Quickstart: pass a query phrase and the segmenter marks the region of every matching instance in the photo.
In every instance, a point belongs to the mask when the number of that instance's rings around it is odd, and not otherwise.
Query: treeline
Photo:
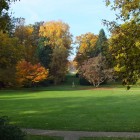
[[[30,25],[25,25],[25,18],[12,18],[8,12],[10,5],[13,1],[9,0],[5,0],[0,2],[0,87],[19,86],[25,86],[27,87],[34,86],[41,82],[45,80],[49,81],[55,85],[61,83],[65,78],[65,74],[67,73],[68,57],[71,51],[72,36],[69,30],[69,25],[61,21],[39,22],[34,23],[36,24]]]
[[[75,61],[77,62],[78,72],[80,74],[80,78],[85,78],[89,82],[95,86],[97,86],[107,80],[121,80],[123,85],[127,85],[127,89],[129,89],[131,85],[134,85],[139,80],[140,76],[140,9],[139,11],[140,4],[139,6],[140,2],[139,0],[134,0],[130,1],[126,0],[114,0],[113,2],[109,0],[106,0],[106,5],[111,7],[112,10],[118,10],[119,14],[116,16],[116,20],[121,20],[121,25],[120,23],[119,25],[117,21],[109,21],[103,20],[103,22],[108,28],[111,34],[111,36],[107,41],[107,39],[103,30],[101,30],[98,37],[91,33],[85,34],[78,37],[77,36],[78,48],[78,52],[76,56]]]
[[[1,64],[0,71],[0,80],[1,86],[13,86],[11,85],[31,86],[35,85],[35,84],[44,80],[47,79],[51,81],[55,84],[58,84],[64,81],[65,75],[67,71],[68,57],[71,49],[72,37],[72,36],[69,31],[69,27],[67,24],[60,21],[42,22],[36,23],[33,25],[24,26],[23,21],[20,24],[20,19],[18,19],[18,24],[15,28],[11,35],[2,31],[2,29],[0,33],[0,40],[1,51],[0,56],[1,54],[0,66]]]
[[[111,5],[112,9],[115,10],[117,9],[121,12],[117,15],[117,19],[121,20],[123,24],[119,24],[115,21],[108,21],[104,20],[105,25],[107,25],[111,35],[108,40],[103,29],[100,30],[99,35],[96,35],[92,33],[87,33],[76,37],[76,41],[77,42],[73,43],[72,36],[69,30],[69,25],[61,21],[37,22],[32,25],[25,25],[25,18],[12,18],[8,12],[10,5],[13,0],[2,0],[0,3],[0,87],[15,86],[24,86],[28,87],[37,85],[41,82],[41,84],[45,84],[44,80],[48,81],[56,85],[64,81],[66,73],[67,73],[69,64],[68,59],[72,49],[72,44],[75,44],[77,45],[77,53],[73,63],[75,65],[77,65],[78,73],[80,77],[86,79],[90,83],[97,87],[102,83],[104,83],[109,80],[119,80],[123,82],[121,83],[129,87],[137,82],[140,77],[140,21],[139,0],[134,0],[130,1],[126,0],[116,0],[112,2],[108,0],[106,0],[106,5]]]
[[[115,74],[113,68],[113,61],[111,53],[110,55],[108,40],[103,29],[101,29],[99,33],[99,35],[95,35],[92,33],[87,33],[77,37],[76,40],[78,51],[77,49],[77,54],[74,60],[75,61],[77,62],[77,66],[78,72],[80,83],[81,84],[85,85],[89,83],[97,87],[102,83],[104,83],[108,81],[115,80]]]

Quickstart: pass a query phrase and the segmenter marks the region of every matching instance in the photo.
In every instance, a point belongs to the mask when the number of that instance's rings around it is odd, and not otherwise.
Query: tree
[[[39,44],[39,48],[41,49],[41,55],[39,56],[40,61],[44,66],[48,66],[49,63],[50,78],[54,81],[54,84],[57,84],[64,80],[65,75],[67,70],[68,57],[71,49],[72,37],[72,36],[69,31],[69,26],[61,21],[52,21],[44,23],[40,28],[39,34],[40,33],[41,44]],[[43,56],[44,53],[47,56]],[[49,62],[50,61],[52,62]]]
[[[34,84],[44,80],[48,77],[48,70],[43,67],[38,63],[39,64],[32,65],[31,63],[24,60],[21,61],[20,60],[17,64],[16,69],[17,73],[16,71],[17,83],[18,81],[19,85],[24,86],[30,86],[34,85]]]
[[[119,76],[122,80],[123,84],[128,85],[135,84],[138,79],[140,76],[140,60],[139,62],[140,54],[140,25],[136,24],[133,22],[125,22],[127,23],[123,24],[115,30],[114,31],[111,37],[109,42],[110,46],[110,50],[114,58],[115,62],[115,70],[119,75]]]
[[[80,35],[82,36],[77,36],[76,38],[76,42],[78,45],[78,52],[83,53],[87,53],[94,49],[98,36],[93,34],[94,33],[89,33],[91,32],[84,34]]]
[[[50,71],[51,79],[53,80],[55,85],[59,84],[60,82],[64,81],[66,73],[67,73],[68,64],[68,60],[66,59],[68,55],[68,52],[66,48],[59,48],[57,47],[53,50],[52,57],[50,65]]]
[[[36,22],[32,25],[33,29],[32,35],[33,41],[33,46],[38,46],[40,39],[39,33],[40,29],[40,25],[41,26],[45,23],[42,21],[40,22]]]
[[[52,48],[59,47],[63,47],[69,49],[71,49],[72,37],[72,36],[69,31],[69,27],[68,24],[64,23],[61,21],[52,21],[44,23],[41,27],[40,25],[40,36],[48,38],[48,42],[46,42],[47,44],[45,45],[51,45]]]
[[[9,86],[14,84],[15,78],[15,67],[16,63],[24,57],[24,52],[25,52],[24,48],[19,42],[17,38],[13,38],[9,37],[9,35],[5,33],[1,32],[0,33],[0,81],[1,85],[5,86]]]
[[[98,36],[93,34],[94,33],[88,33],[84,34],[80,35],[82,36],[77,36],[76,39],[76,44],[78,44],[78,48],[77,46],[78,51],[76,56],[75,61],[77,61],[79,67],[83,62],[83,61],[89,59],[87,58],[91,57],[92,52],[96,50],[95,49],[96,42],[98,38]]]
[[[37,62],[37,58],[36,53],[37,46],[34,46],[35,44],[36,39],[35,41],[33,37],[33,33],[34,29],[33,26],[29,25],[29,26],[20,25],[22,26],[17,26],[17,28],[15,30],[14,36],[18,38],[20,42],[25,48],[25,54],[24,59],[27,61],[31,61],[29,62],[35,63]]]
[[[115,62],[115,69],[119,75],[119,76],[122,80],[122,83],[128,87],[128,90],[131,84],[135,84],[139,77],[140,73],[139,69],[139,64],[138,59],[140,55],[140,50],[139,52],[140,47],[139,45],[140,35],[139,37],[140,31],[140,15],[139,17],[140,13],[139,7],[140,1],[138,0],[114,0],[112,3],[110,0],[106,0],[106,4],[109,5],[111,5],[113,10],[119,10],[120,13],[117,15],[117,19],[121,19],[124,23],[121,25],[115,23],[115,21],[111,22],[108,22],[111,30],[110,30],[112,34],[109,44],[110,45],[110,49],[113,54]]]
[[[108,69],[106,66],[106,62],[105,58],[100,55],[99,56],[92,58],[89,59],[84,61],[83,65],[79,68],[79,72],[80,76],[84,77],[87,80],[96,87],[97,87],[102,83],[107,80],[113,80],[113,69]]]
[[[39,61],[41,64],[42,65],[46,68],[50,68],[50,62],[51,64],[53,50],[51,46],[45,44],[47,43],[44,43],[48,40],[44,37],[40,37],[37,50],[38,57]]]
[[[136,22],[139,22],[140,18],[140,11],[139,9],[140,5],[140,1],[138,0],[114,0],[112,3],[111,0],[106,0],[106,5],[111,5],[111,6],[113,10],[117,10],[117,8],[120,12],[118,16],[117,14],[117,19],[122,19],[124,21],[128,20],[132,20]]]
[[[8,11],[10,7],[11,2],[15,2],[17,0],[1,0],[0,3],[0,32],[1,30],[5,32],[8,31],[9,33],[13,25],[12,24],[11,17],[8,12]]]
[[[98,56],[100,54],[104,56],[106,56],[108,52],[108,49],[107,38],[103,29],[101,29],[99,33],[99,35],[95,46],[95,50],[93,51],[91,55],[94,57],[94,56]]]

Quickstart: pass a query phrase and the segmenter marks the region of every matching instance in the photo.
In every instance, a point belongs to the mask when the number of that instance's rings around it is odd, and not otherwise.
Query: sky
[[[115,12],[110,10],[111,9],[110,7],[106,7],[105,0],[19,0],[21,1],[17,1],[11,5],[11,10],[13,14],[13,16],[17,18],[21,17],[25,18],[26,24],[32,24],[36,22],[45,21],[45,22],[54,20],[55,21],[61,20],[62,21],[66,23],[70,26],[70,31],[73,36],[73,40],[76,36],[90,32],[95,34],[96,35],[100,34],[99,33],[100,29],[104,29],[107,36],[108,37],[109,37],[109,33],[106,27],[103,25],[102,20],[105,19],[111,21],[116,18],[115,17]],[[76,51],[75,49],[73,50],[74,54],[70,55],[70,59],[73,59],[75,55]]]
[[[46,21],[44,22],[55,20],[55,21],[60,20],[66,23],[70,26],[70,31],[73,35],[74,37],[83,34],[90,32],[95,33],[93,34],[98,34],[101,28],[105,30],[107,37],[109,34],[107,31],[105,26],[103,25],[102,20],[105,19],[111,21],[116,18],[115,17],[115,12],[110,10],[110,7],[106,7],[105,2],[104,0],[19,0],[21,1],[17,1],[11,5],[11,9],[14,17],[22,17],[26,19],[26,24],[32,24],[36,22],[42,21]]]

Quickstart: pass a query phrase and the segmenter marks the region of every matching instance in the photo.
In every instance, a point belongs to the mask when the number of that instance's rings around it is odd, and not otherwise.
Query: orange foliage
[[[20,85],[28,85],[26,84],[30,85],[36,83],[37,83],[44,80],[48,77],[48,72],[49,74],[48,70],[47,70],[42,66],[38,63],[39,64],[32,65],[31,63],[24,60],[20,61],[19,61],[16,67],[17,73],[16,71],[17,80]]]

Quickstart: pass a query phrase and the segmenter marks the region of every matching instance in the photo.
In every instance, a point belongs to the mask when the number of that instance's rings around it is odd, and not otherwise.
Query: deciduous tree
[[[95,51],[95,47],[98,37],[99,36],[92,34],[94,33],[88,33],[84,34],[80,35],[82,36],[78,36],[76,37],[77,51],[78,51],[75,59],[77,62],[79,67],[83,62],[85,60],[86,60],[91,57],[93,51]]]
[[[16,73],[17,80],[19,84],[19,85],[24,86],[30,86],[34,85],[34,84],[44,80],[48,77],[48,70],[41,66],[39,63],[37,64],[32,65],[31,63],[24,60],[21,61],[20,60],[17,64],[16,69],[17,72]]]
[[[83,64],[79,69],[80,76],[84,77],[87,80],[96,87],[97,87],[102,83],[107,80],[113,80],[113,69],[108,69],[106,66],[106,62],[105,58],[100,55],[99,56],[92,58],[89,59],[85,61],[84,62]]]
[[[110,0],[106,0],[107,5],[111,5],[113,10],[119,10],[119,14],[117,15],[117,19],[119,19],[123,21],[125,23],[119,24],[111,24],[115,21],[111,22],[108,22],[111,30],[110,30],[112,34],[110,41],[110,49],[114,56],[115,64],[115,69],[118,73],[122,80],[122,83],[126,85],[128,85],[127,86],[129,90],[129,85],[134,84],[135,84],[139,77],[140,73],[139,69],[140,69],[139,64],[140,66],[138,58],[140,57],[140,45],[139,47],[140,37],[140,12],[139,8],[140,6],[140,1],[138,0],[114,0],[112,3]]]
[[[109,42],[110,46],[110,50],[113,56],[114,56],[115,64],[115,70],[117,71],[123,82],[123,84],[128,85],[135,84],[138,79],[140,76],[140,60],[139,62],[140,54],[140,25],[136,24],[133,22],[128,22],[115,29],[111,37]]]
[[[24,59],[27,61],[29,61],[33,63],[36,63],[37,62],[37,58],[36,53],[37,46],[33,46],[35,45],[35,41],[37,40],[34,40],[33,35],[34,28],[32,26],[28,26],[20,25],[22,26],[17,26],[17,28],[15,30],[14,36],[18,38],[20,42],[25,48],[25,55]]]
[[[44,44],[44,49],[42,48],[42,54],[44,53],[43,51],[45,51],[46,54],[47,52],[46,56],[40,56],[44,59],[40,60],[44,63],[43,66],[48,65],[43,62],[45,62],[47,63],[48,60],[51,60],[50,64],[49,64],[50,77],[54,82],[54,84],[57,84],[64,80],[65,75],[67,70],[68,58],[71,49],[72,37],[72,36],[69,31],[69,27],[68,24],[64,23],[61,21],[51,21],[43,24],[40,28],[40,38],[41,38],[45,41],[41,42],[42,47],[43,46]]]
[[[13,1],[14,2],[18,0],[0,0],[0,30],[4,31],[4,32],[8,31],[9,33],[12,29],[11,28],[12,26],[11,15],[9,15],[8,11],[10,7],[10,5]]]
[[[15,79],[15,67],[16,63],[24,57],[24,52],[25,52],[24,48],[19,42],[17,38],[13,38],[9,37],[9,35],[5,33],[1,32],[0,33],[0,83],[4,86],[12,85],[14,83]]]

